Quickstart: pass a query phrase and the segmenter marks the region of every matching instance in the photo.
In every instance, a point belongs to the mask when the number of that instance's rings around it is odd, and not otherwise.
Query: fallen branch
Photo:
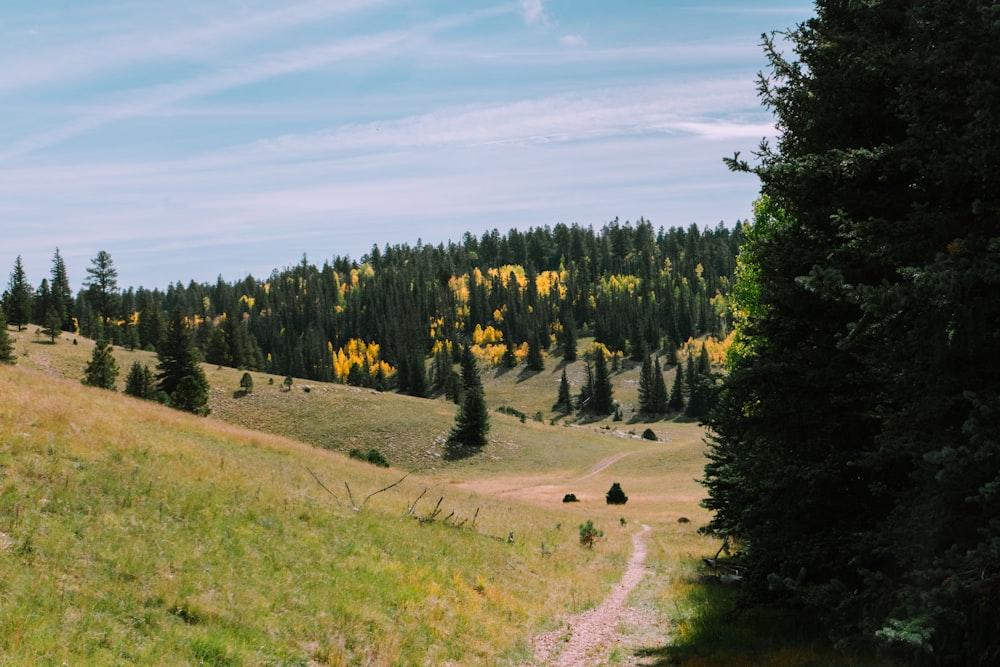
[[[391,484],[367,495],[359,505],[354,499],[349,485],[345,480],[344,485],[346,489],[351,507],[355,511],[361,511],[369,499],[378,494],[391,489],[403,482],[413,471],[406,473],[403,477]],[[328,488],[312,470],[306,467],[307,470],[321,487],[337,500],[338,506],[340,503],[339,497]]]
[[[341,503],[338,496],[334,493],[327,487],[325,485],[313,471],[306,466],[306,469],[313,477],[320,486],[332,496],[336,500],[338,505],[342,504]]]

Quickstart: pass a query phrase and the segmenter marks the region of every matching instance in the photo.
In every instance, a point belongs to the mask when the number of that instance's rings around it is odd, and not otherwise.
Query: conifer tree
[[[57,314],[60,319],[60,326],[63,331],[74,331],[73,317],[75,301],[69,281],[67,269],[57,247],[53,259],[52,272],[50,286],[53,300]]]
[[[685,406],[684,397],[684,385],[683,368],[679,363],[675,370],[675,378],[671,388],[668,404],[668,408],[672,411],[679,412],[683,410]]]
[[[7,322],[5,313],[2,307],[0,307],[0,363],[11,365],[16,364],[16,358],[12,341],[7,328]]]
[[[86,385],[115,391],[119,369],[112,353],[112,347],[106,340],[100,339],[96,343],[91,360],[87,365],[82,383]]]
[[[532,333],[528,344],[528,349],[527,362],[526,366],[528,371],[540,371],[544,370],[544,362],[540,340],[537,334]]]
[[[10,324],[16,326],[19,333],[28,324],[31,316],[31,288],[28,282],[23,266],[22,257],[18,255],[9,278],[8,289],[5,293],[3,306]]]
[[[643,360],[640,372],[638,386],[638,404],[640,413],[650,414],[654,412],[653,366],[651,356],[647,354]]]
[[[168,404],[177,408],[203,415],[208,413],[208,381],[200,365],[197,351],[194,346],[191,333],[180,310],[176,310],[167,325],[166,332],[157,349],[158,365],[157,388],[168,400]]]
[[[563,368],[561,376],[556,407],[567,413],[571,409],[572,401],[570,387],[565,368]]]
[[[610,414],[614,411],[613,394],[613,389],[607,364],[602,350],[598,349],[593,355],[593,385],[591,399],[588,410],[598,415],[605,415]]]
[[[118,307],[117,280],[118,274],[110,254],[102,249],[92,260],[92,266],[87,268],[88,279],[83,283],[87,290],[88,298],[91,305],[95,310],[99,318],[106,320],[117,315]]]
[[[563,359],[567,362],[571,362],[576,361],[578,352],[577,348],[576,327],[572,309],[567,303],[566,309],[561,319],[562,326],[560,343],[563,351]]]
[[[654,362],[652,385],[652,413],[661,414],[668,412],[668,394],[665,381],[659,359],[657,357]]]
[[[994,665],[1000,655],[1000,606],[996,605],[1000,556],[1000,393],[997,324],[1000,320],[1000,174],[995,137],[1000,120],[996,47],[1000,40],[995,3],[922,0],[915,2],[850,2],[818,0],[816,17],[779,37],[764,38],[771,73],[760,77],[759,89],[782,131],[775,145],[763,145],[755,167],[733,158],[731,165],[759,176],[763,188],[742,252],[735,310],[740,318],[718,409],[714,411],[706,480],[712,532],[739,540],[747,575],[740,586],[751,602],[788,604],[814,610],[840,643],[869,642],[899,651],[898,662],[907,664]],[[793,58],[778,52],[786,44]]]
[[[155,380],[151,371],[147,365],[135,360],[132,364],[126,377],[124,393],[134,397],[149,400],[156,398],[156,389]]]
[[[461,368],[461,377],[463,388],[463,395],[456,418],[455,424],[450,434],[450,441],[468,447],[481,447],[487,443],[487,436],[490,426],[489,417],[482,384],[474,357],[469,346],[464,346],[462,351]]]

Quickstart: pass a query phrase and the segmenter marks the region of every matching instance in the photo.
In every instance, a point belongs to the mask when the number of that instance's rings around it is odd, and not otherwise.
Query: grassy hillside
[[[677,525],[672,516],[699,511],[690,461],[697,459],[698,441],[688,432],[681,455],[665,446],[587,429],[521,420],[495,413],[493,444],[476,460],[444,464],[438,445],[450,427],[455,409],[449,403],[367,392],[340,386],[296,383],[291,392],[281,392],[261,375],[251,396],[233,399],[240,373],[227,369],[207,369],[213,385],[213,418],[198,418],[78,383],[93,343],[66,337],[53,346],[27,332],[15,335],[18,365],[0,369],[0,596],[0,653],[17,664],[45,655],[51,662],[255,664],[393,664],[400,663],[516,664],[530,658],[530,637],[557,624],[559,616],[595,605],[619,576],[631,544],[621,521],[664,519],[681,536],[698,543],[694,528]],[[424,470],[369,500],[360,512],[350,507],[346,482],[356,502],[403,477],[399,469],[381,469],[290,439],[248,430],[216,419],[236,417],[337,449],[377,446],[392,458],[419,463]],[[682,491],[642,473],[654,461],[683,468]],[[606,539],[593,551],[579,547],[576,526],[588,518],[604,528]],[[619,477],[632,499],[629,509],[605,506],[602,493]],[[114,350],[123,376],[133,358],[154,364],[152,354]],[[420,497],[413,514],[428,515],[440,497],[443,511],[434,522],[420,523],[406,511]],[[627,455],[609,469],[589,475],[609,457]],[[572,490],[585,502],[567,507],[560,498]]]

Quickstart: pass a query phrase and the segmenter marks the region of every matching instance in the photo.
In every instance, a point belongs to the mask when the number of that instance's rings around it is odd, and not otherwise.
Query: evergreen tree
[[[653,371],[652,359],[650,355],[646,355],[641,366],[638,385],[638,397],[639,413],[650,414],[655,412],[654,406]]]
[[[606,360],[602,351],[598,349],[593,355],[593,386],[591,400],[587,409],[597,415],[605,415],[610,414],[614,411],[613,390]]]
[[[241,378],[240,382],[240,386],[241,390],[244,395],[250,395],[253,391],[253,379],[249,372],[244,372]]]
[[[747,569],[742,588],[752,601],[780,601],[816,610],[832,635],[843,641],[877,642],[902,651],[900,663],[952,665],[994,664],[1000,652],[997,564],[1000,560],[1000,382],[996,323],[1000,321],[1000,180],[996,152],[998,70],[994,62],[1000,30],[993,3],[925,0],[916,3],[819,1],[815,17],[786,36],[797,60],[785,59],[771,38],[765,44],[772,71],[758,87],[783,132],[775,147],[764,146],[754,167],[733,158],[732,166],[758,174],[763,189],[742,250],[735,299],[739,321],[719,407],[713,413],[706,507],[714,512],[710,530],[739,540]]]
[[[588,409],[592,401],[594,386],[594,379],[593,366],[590,355],[585,355],[584,372],[584,381],[581,387],[577,402],[578,409],[582,412]]]
[[[472,352],[468,346],[464,346],[461,360],[463,395],[456,418],[455,424],[450,434],[450,440],[455,443],[470,447],[481,447],[487,443],[487,435],[490,427],[488,410],[480,377]]]
[[[192,335],[180,311],[177,309],[167,325],[166,332],[157,349],[158,365],[157,388],[168,400],[168,404],[176,408],[204,415],[208,412],[207,403],[209,385],[198,359],[198,354],[193,344]]]
[[[527,362],[526,366],[528,371],[540,371],[544,370],[544,362],[541,344],[539,338],[536,334],[532,333],[529,341],[528,348]]]
[[[654,363],[652,383],[652,412],[656,414],[665,414],[668,410],[668,394],[665,381],[659,359],[660,358],[656,358]]]
[[[11,365],[16,364],[16,358],[12,341],[8,331],[6,316],[3,308],[0,308],[0,363]]]
[[[118,315],[117,272],[110,254],[102,249],[92,260],[92,266],[87,268],[88,277],[83,284],[87,289],[88,300],[99,318],[106,320]]]
[[[124,393],[134,397],[149,400],[155,399],[156,395],[156,388],[154,376],[147,365],[135,360],[132,364],[126,377]]]
[[[684,380],[683,367],[678,364],[675,370],[675,377],[671,389],[668,403],[668,407],[671,411],[678,412],[682,411],[685,407],[684,396]]]
[[[71,332],[75,331],[74,320],[74,307],[75,301],[69,281],[67,269],[57,247],[53,259],[51,280],[50,285],[53,300],[57,314],[60,319],[60,326],[62,330]]]
[[[577,357],[577,348],[576,327],[572,309],[568,304],[565,312],[562,316],[561,322],[562,326],[560,343],[562,347],[564,361],[571,362],[576,361]]]
[[[570,387],[565,368],[563,368],[561,376],[556,407],[564,412],[568,412],[571,408],[572,402]]]
[[[5,293],[3,306],[9,323],[17,327],[19,332],[28,324],[31,316],[31,289],[24,270],[21,256],[18,255],[9,279],[8,289]]]
[[[91,360],[87,365],[82,383],[86,385],[115,391],[119,369],[112,353],[112,346],[105,340],[101,339],[97,341],[93,351]]]

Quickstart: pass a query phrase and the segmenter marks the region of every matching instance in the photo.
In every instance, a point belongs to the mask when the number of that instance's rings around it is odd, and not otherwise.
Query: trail
[[[576,480],[577,481],[585,480],[602,472],[630,454],[632,452],[622,452],[601,460],[584,475]]]
[[[625,599],[645,575],[646,546],[643,537],[651,528],[644,524],[641,531],[632,536],[633,553],[621,581],[599,606],[568,619],[562,628],[537,636],[533,641],[535,649],[534,664],[552,667],[578,667],[582,665],[602,664],[614,647],[623,641],[617,625],[626,616],[631,616],[625,606]]]

